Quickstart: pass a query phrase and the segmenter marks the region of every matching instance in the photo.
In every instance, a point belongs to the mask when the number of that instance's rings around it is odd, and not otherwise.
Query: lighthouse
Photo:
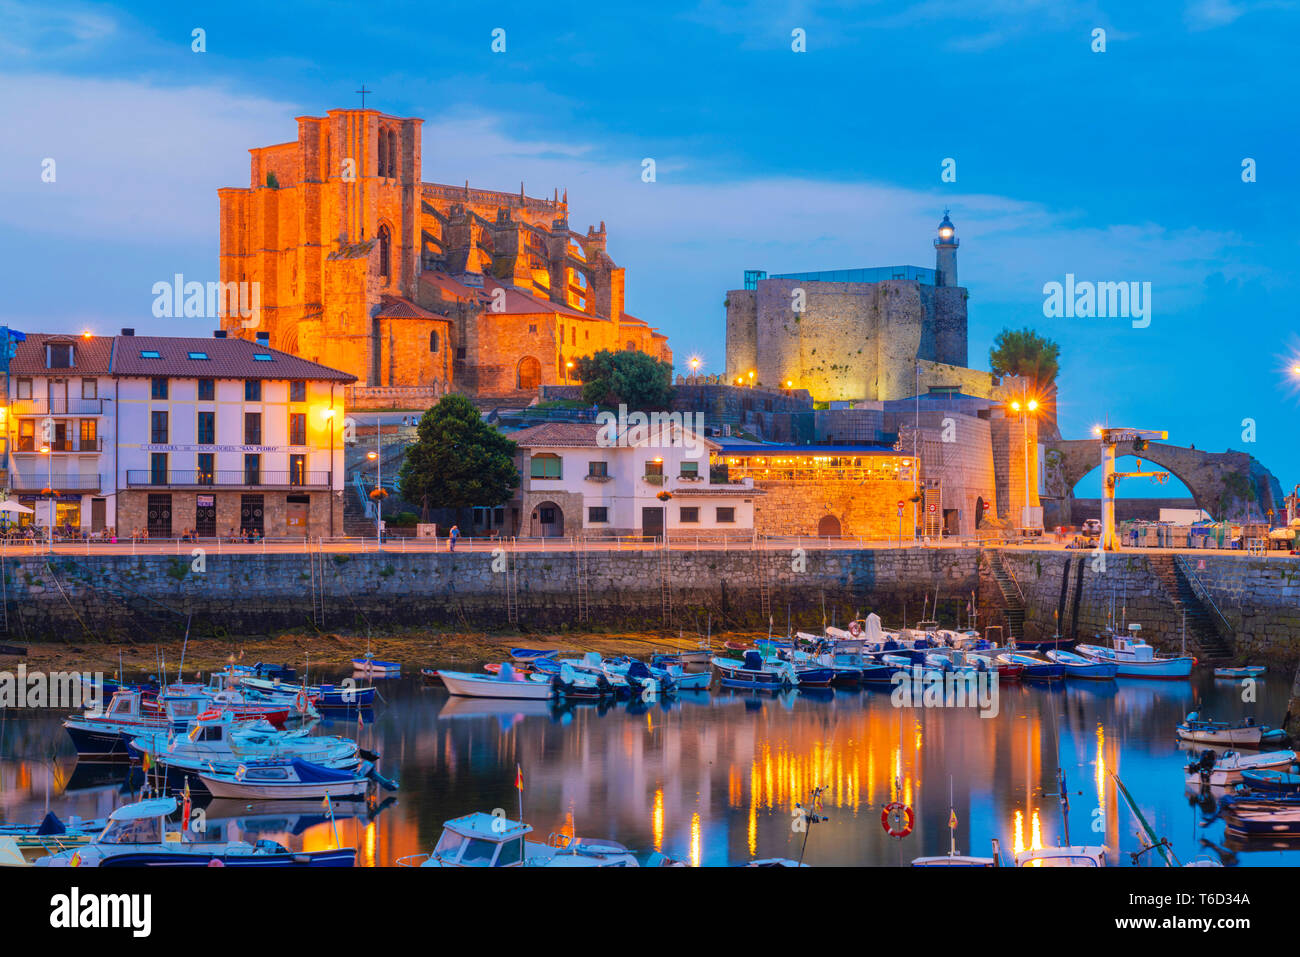
[[[948,211],[946,210],[938,229],[938,235],[934,242],[936,253],[936,286],[943,287],[948,286],[953,287],[958,286],[956,257],[956,253],[959,242],[955,234],[955,228],[949,218]]]

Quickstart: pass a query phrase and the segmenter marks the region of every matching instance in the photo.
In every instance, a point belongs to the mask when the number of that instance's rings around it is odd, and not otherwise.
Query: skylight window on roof
[[[252,358],[256,361],[268,362],[273,361],[273,357],[269,354],[254,353]]]
[[[208,354],[204,352],[188,352],[187,354],[189,359],[194,360],[208,360],[209,358]]]
[[[153,350],[143,350],[139,353],[141,358],[156,359],[160,359],[161,357],[160,352]]]

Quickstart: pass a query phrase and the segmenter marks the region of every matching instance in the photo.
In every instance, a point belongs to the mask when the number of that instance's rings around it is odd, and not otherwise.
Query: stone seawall
[[[3,596],[10,640],[145,640],[180,636],[191,613],[194,635],[270,635],[284,630],[354,632],[411,628],[542,631],[665,630],[743,629],[786,631],[787,611],[794,629],[814,630],[874,611],[891,627],[928,616],[951,628],[964,621],[967,600],[974,593],[980,625],[1004,623],[1005,601],[992,576],[990,548],[735,550],[661,550],[433,553],[209,554],[201,572],[184,556],[7,557],[3,566]],[[1056,630],[1088,641],[1106,625],[1109,615],[1142,624],[1144,637],[1163,648],[1178,647],[1182,615],[1167,582],[1169,556],[1129,552],[1107,556],[1105,572],[1095,569],[1091,551],[1011,549],[996,551],[1024,593],[1027,638],[1051,636]],[[1233,628],[1236,656],[1281,664],[1300,660],[1300,559],[1196,555],[1188,563]]]
[[[1136,550],[1106,555],[1104,571],[1095,566],[1093,552],[1001,549],[999,555],[1024,592],[1027,638],[1051,637],[1060,621],[1060,633],[1087,641],[1105,627],[1112,611],[1115,619],[1143,625],[1143,637],[1160,648],[1175,649],[1181,645],[1182,613],[1158,566],[1163,562],[1172,570],[1172,556]],[[1233,630],[1232,650],[1237,657],[1286,664],[1300,661],[1300,559],[1287,556],[1203,555],[1193,551],[1185,556],[1192,571]],[[1189,630],[1188,649],[1195,651]]]
[[[703,631],[710,619],[714,630],[732,628],[767,629],[763,595],[776,632],[785,633],[787,608],[794,628],[817,629],[824,618],[843,625],[855,614],[880,613],[887,623],[914,620],[940,596],[940,619],[951,622],[977,582],[974,550],[869,550],[738,551],[674,550],[520,552],[496,557],[491,552],[323,554],[207,555],[204,571],[194,571],[188,558],[163,556],[22,557],[6,559],[3,577],[9,636],[22,640],[152,639],[154,635],[179,636],[192,613],[194,635],[261,635],[287,630],[355,631],[420,627],[477,630],[519,628],[523,631],[633,629]],[[585,591],[578,568],[585,561]]]

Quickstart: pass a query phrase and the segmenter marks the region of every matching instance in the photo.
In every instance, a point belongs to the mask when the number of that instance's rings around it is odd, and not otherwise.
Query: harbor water
[[[377,680],[382,696],[372,711],[332,714],[316,726],[321,733],[345,735],[383,756],[379,768],[401,788],[358,803],[338,802],[331,822],[318,802],[214,801],[203,810],[206,836],[277,840],[294,849],[324,849],[338,840],[359,848],[358,865],[383,866],[434,847],[443,821],[477,810],[525,818],[539,841],[559,832],[618,841],[644,857],[653,852],[696,865],[728,865],[759,858],[799,858],[814,866],[896,866],[918,856],[946,854],[950,846],[950,792],[958,852],[988,856],[995,838],[1005,853],[1064,842],[1057,767],[1065,772],[1070,843],[1108,845],[1113,863],[1131,865],[1139,825],[1111,777],[1118,774],[1157,835],[1167,839],[1183,864],[1205,855],[1230,865],[1298,864],[1300,857],[1287,848],[1225,843],[1223,822],[1204,823],[1215,796],[1184,785],[1188,751],[1176,741],[1174,728],[1190,710],[1222,720],[1250,717],[1277,727],[1285,714],[1290,681],[1276,672],[1259,679],[1251,702],[1240,681],[1217,680],[1200,668],[1190,681],[1131,680],[1001,685],[996,716],[982,717],[976,708],[894,707],[889,689],[798,691],[776,694],[713,689],[666,696],[656,701],[561,705],[450,697],[442,686],[419,678],[419,663],[407,663],[404,677]],[[6,823],[35,823],[49,808],[61,817],[100,818],[131,797],[142,775],[125,764],[79,763],[59,712],[0,711],[0,815]],[[905,838],[892,838],[882,827],[881,808],[895,799],[913,808],[915,827]],[[805,834],[795,805],[823,786],[818,822]],[[1141,864],[1160,863],[1148,852]]]

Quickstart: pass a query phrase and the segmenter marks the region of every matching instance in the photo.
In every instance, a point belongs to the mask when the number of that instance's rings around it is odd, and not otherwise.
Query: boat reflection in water
[[[640,855],[653,851],[691,864],[722,865],[771,858],[798,859],[804,835],[791,827],[796,804],[820,786],[823,816],[803,858],[811,866],[896,865],[949,852],[949,777],[959,847],[982,856],[997,837],[1006,861],[1027,850],[1051,848],[1064,841],[1055,775],[1061,766],[1069,785],[1072,844],[1106,845],[1112,866],[1142,848],[1109,772],[1117,773],[1183,862],[1198,856],[1201,838],[1224,844],[1224,820],[1201,827],[1202,812],[1184,791],[1188,755],[1174,744],[1174,727],[1193,709],[1232,721],[1254,714],[1260,722],[1277,724],[1285,710],[1289,681],[1262,679],[1248,712],[1237,688],[1198,674],[1190,681],[1073,681],[1000,685],[998,713],[983,719],[975,708],[894,708],[889,689],[838,689],[818,695],[738,689],[683,692],[637,703],[452,700],[441,686],[423,685],[414,666],[410,676],[386,680],[371,724],[340,717],[328,732],[350,736],[382,756],[386,773],[402,781],[400,800],[376,816],[336,817],[340,843],[358,848],[357,865],[392,865],[399,857],[429,852],[446,821],[499,806],[517,816],[516,768],[527,781],[521,816],[542,835],[561,832],[612,839]],[[61,817],[103,818],[123,803],[122,777],[73,772],[74,755],[55,714],[13,716],[0,746],[0,791],[5,822],[38,823],[48,806]],[[334,826],[305,818],[269,836],[297,851],[335,847]],[[884,832],[879,814],[894,799],[913,808],[915,828],[900,841]],[[1241,853],[1240,863],[1300,863],[1296,850]],[[54,763],[25,756],[54,753]]]

